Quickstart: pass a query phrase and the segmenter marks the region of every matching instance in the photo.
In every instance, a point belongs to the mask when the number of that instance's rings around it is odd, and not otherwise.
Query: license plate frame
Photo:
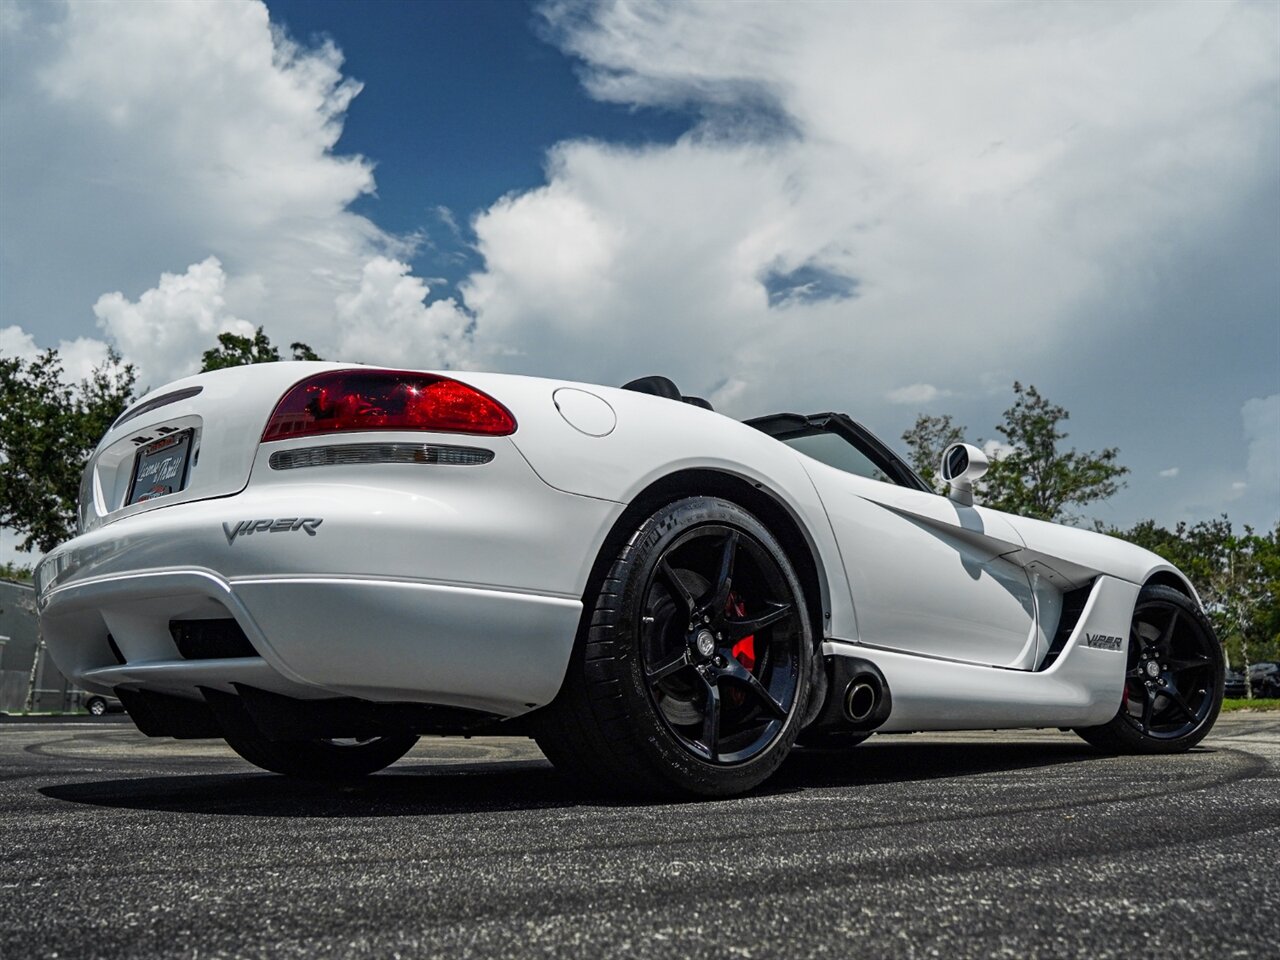
[[[194,429],[187,429],[148,443],[138,450],[134,458],[129,489],[124,506],[130,506],[169,496],[186,488],[189,477],[194,434]]]

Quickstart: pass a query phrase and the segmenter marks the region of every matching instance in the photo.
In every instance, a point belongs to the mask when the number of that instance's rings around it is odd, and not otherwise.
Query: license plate
[[[159,498],[182,490],[186,486],[193,433],[191,429],[153,442],[142,448],[136,456],[131,484],[126,506]]]

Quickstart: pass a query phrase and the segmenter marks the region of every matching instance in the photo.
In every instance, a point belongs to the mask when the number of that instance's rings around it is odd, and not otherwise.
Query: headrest
[[[682,395],[675,383],[667,377],[655,375],[635,379],[623,385],[622,389],[630,390],[663,398],[686,403],[709,410],[713,410],[712,405],[706,400],[702,398]]]
[[[623,385],[623,389],[661,397],[681,402],[684,398],[673,381],[668,378],[654,375],[635,379]]]

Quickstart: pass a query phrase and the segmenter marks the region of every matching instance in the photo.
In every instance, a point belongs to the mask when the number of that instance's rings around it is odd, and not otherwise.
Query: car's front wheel
[[[419,738],[414,734],[406,734],[346,740],[271,741],[264,738],[240,734],[226,736],[227,743],[245,760],[267,771],[306,780],[348,780],[361,778],[389,766],[409,751]]]
[[[1126,672],[1121,705],[1115,717],[1108,724],[1075,730],[1083,739],[1106,752],[1156,754],[1176,753],[1190,749],[1208,733],[1217,717],[1222,704],[1225,666],[1222,648],[1206,616],[1190,598],[1169,586],[1153,585],[1142,589],[1132,619]]]
[[[611,561],[587,602],[590,607],[559,697],[536,718],[535,735],[539,746],[558,768],[592,788],[652,795],[732,795],[756,786],[775,771],[792,747],[805,709],[813,654],[813,637],[800,582],[785,551],[758,518],[736,504],[717,498],[692,497],[664,506],[643,522]]]
[[[102,716],[106,714],[107,710],[107,704],[104,698],[95,696],[89,699],[85,704],[88,713],[94,716]]]

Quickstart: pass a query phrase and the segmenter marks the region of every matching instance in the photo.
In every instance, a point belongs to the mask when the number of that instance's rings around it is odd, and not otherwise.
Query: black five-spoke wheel
[[[779,563],[760,542],[735,527],[710,524],[686,532],[659,557],[648,591],[640,645],[647,686],[662,717],[678,741],[697,756],[714,763],[735,764],[755,756],[775,739],[797,698],[802,653],[791,621],[800,614]],[[713,573],[710,582],[699,571]]]
[[[1110,724],[1076,731],[1086,740],[1106,750],[1121,752],[1165,753],[1187,750],[1209,732],[1221,706],[1224,669],[1222,649],[1202,611],[1184,594],[1165,586],[1148,586],[1141,592],[1131,623],[1127,665],[1120,709]]]
[[[787,554],[758,518],[732,502],[710,497],[690,497],[656,510],[598,573],[598,593],[589,598],[583,631],[558,699],[535,719],[535,737],[556,767],[590,786],[631,793],[725,795],[748,790],[772,774],[791,748],[804,712],[814,651],[813,636],[800,583]]]
[[[1152,600],[1140,607],[1132,624],[1125,692],[1125,714],[1143,735],[1160,739],[1174,739],[1184,736],[1202,723],[1214,705],[1215,659],[1202,650],[1198,630],[1179,630],[1182,611],[1178,605],[1164,600]]]

